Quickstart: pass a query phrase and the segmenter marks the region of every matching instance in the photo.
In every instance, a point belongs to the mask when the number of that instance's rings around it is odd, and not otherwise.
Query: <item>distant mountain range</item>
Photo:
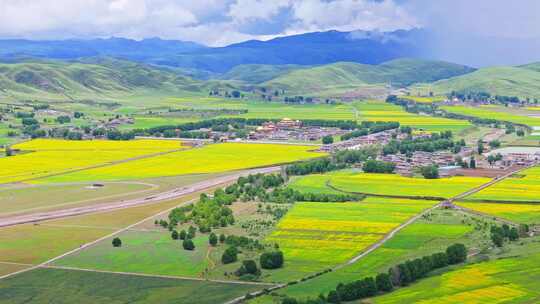
[[[344,32],[334,31],[309,33],[278,38],[267,41],[248,41],[223,47],[207,47],[191,42],[163,40],[157,38],[138,41],[120,38],[81,40],[47,41],[13,40],[0,40],[0,61],[17,61],[28,57],[54,59],[77,59],[89,57],[105,56],[159,65],[192,69],[215,73],[224,73],[239,65],[246,64],[291,65],[319,65],[344,61],[368,64],[377,64],[402,57],[419,58],[424,56],[425,44],[428,35],[421,30],[401,30],[392,32],[368,32],[364,31]]]

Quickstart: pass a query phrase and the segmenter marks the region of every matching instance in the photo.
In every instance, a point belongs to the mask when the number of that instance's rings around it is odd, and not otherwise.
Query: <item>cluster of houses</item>
[[[393,139],[404,139],[408,135],[401,133],[399,133],[397,129],[394,129],[371,134],[363,136],[357,137],[331,144],[323,145],[319,151],[331,153],[336,152],[342,150],[358,150],[369,146],[376,145],[384,145],[388,143]]]
[[[280,121],[275,123],[273,122],[266,122],[261,126],[250,132],[248,138],[252,140],[281,140],[285,141],[289,140],[304,141],[317,141],[326,136],[337,136],[345,134],[347,132],[338,128],[328,127],[304,126],[301,121],[285,118]]]

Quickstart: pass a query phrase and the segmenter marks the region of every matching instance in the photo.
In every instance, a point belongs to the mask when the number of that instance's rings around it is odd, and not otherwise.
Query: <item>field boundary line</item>
[[[180,206],[187,205],[192,203],[198,199],[196,198],[159,212],[127,226],[88,243],[82,245],[69,251],[29,268],[2,276],[0,276],[0,280],[13,276],[20,273],[32,270],[45,266],[62,258],[92,246],[111,237],[128,230],[136,226],[141,224],[146,221],[150,220],[155,217],[166,213]]]
[[[129,272],[113,271],[93,269],[65,266],[48,265],[44,265],[39,268],[54,269],[58,269],[78,271],[92,272],[123,275],[144,277],[159,278],[170,279],[185,280],[198,281],[219,283],[234,284],[248,285],[267,286],[275,286],[276,284],[261,282],[238,281],[236,280],[218,280],[184,276],[164,275],[157,274],[139,273]]]
[[[31,264],[23,263],[12,262],[0,261],[0,264],[14,265],[25,266],[35,266],[35,264]]]

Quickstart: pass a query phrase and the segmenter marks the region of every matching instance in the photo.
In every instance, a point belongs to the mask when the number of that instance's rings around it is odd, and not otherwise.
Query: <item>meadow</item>
[[[512,109],[501,106],[489,105],[476,107],[462,106],[444,106],[440,108],[447,112],[456,114],[485,119],[494,119],[502,121],[510,122],[518,124],[526,125],[532,128],[540,126],[540,118],[538,117],[528,116],[524,114],[520,115],[513,113]],[[530,114],[534,114],[532,111]]]
[[[399,106],[381,101],[363,101],[354,103],[355,108],[358,110],[359,120],[376,121],[396,121],[405,126],[410,126],[414,128],[433,132],[437,132],[449,130],[455,133],[459,133],[472,126],[468,121],[462,120],[457,120],[410,113],[406,112]]]
[[[417,213],[437,203],[433,201],[421,201],[402,199],[368,198],[361,202],[343,203],[321,203],[309,202],[297,203],[278,224],[275,230],[264,241],[271,243],[277,243],[286,257],[285,268],[272,272],[271,281],[287,281],[293,278],[297,278],[346,262],[380,239],[386,234]]]
[[[333,188],[340,191],[345,192],[359,193],[371,195],[407,197],[416,198],[441,198],[443,199],[452,197],[488,182],[490,179],[486,178],[470,177],[462,177],[458,176],[447,178],[433,179],[415,178],[405,177],[395,174],[354,173],[346,174],[333,174],[306,176],[300,179],[309,179],[310,181],[296,182],[305,184],[316,183],[327,183]],[[326,175],[326,179],[322,177]]]
[[[537,283],[540,278],[540,253],[517,258],[507,258],[470,265],[464,268],[451,271],[438,276],[434,276],[424,279],[419,282],[391,293],[371,299],[373,303],[536,303],[540,297],[540,290]]]
[[[207,304],[222,303],[260,288],[260,286],[222,283],[203,281],[185,280],[150,277],[58,269],[37,269],[0,281],[0,292],[2,296],[0,303],[6,304],[25,303],[70,303],[93,304],[128,303],[169,303],[190,304],[194,303]]]
[[[172,239],[168,231],[141,231],[133,228],[116,236],[122,239],[122,247],[118,248],[112,247],[111,242],[112,238],[103,241],[90,248],[56,261],[53,265],[90,269],[165,275],[200,277],[209,265],[206,256],[209,247],[207,235],[200,235],[193,239],[196,250],[188,251],[182,249],[182,241]]]
[[[0,262],[39,264],[78,247],[84,244],[105,236],[126,226],[146,218],[151,215],[196,198],[199,193],[191,194],[180,199],[163,202],[118,210],[105,213],[97,213],[41,222],[37,224],[27,224],[0,228],[0,250],[2,254]]]
[[[110,166],[76,172],[44,179],[43,182],[105,181],[124,180],[150,178],[165,176],[173,176],[190,174],[213,173],[282,164],[324,155],[324,153],[310,152],[314,147],[308,146],[265,144],[223,143],[209,145],[199,148],[181,151],[144,159],[127,162]]]
[[[533,167],[508,178],[468,197],[465,199],[468,201],[474,200],[475,201],[516,202],[536,202],[540,203],[540,167]]]
[[[38,139],[13,145],[11,149],[18,149],[25,152],[17,155],[0,159],[0,183],[8,183],[28,180],[46,176],[108,164],[115,162],[148,155],[181,149],[180,141],[149,140],[117,141],[96,140],[88,141],[77,141],[46,139]]]
[[[477,234],[473,226],[468,223],[467,217],[462,214],[456,214],[440,210],[436,210],[431,212],[429,217],[420,219],[411,225],[398,232],[393,238],[371,253],[354,263],[307,281],[289,286],[277,292],[281,296],[288,296],[303,299],[316,297],[320,293],[326,293],[334,289],[340,283],[350,282],[368,276],[373,276],[380,272],[385,272],[388,267],[406,260],[444,250],[448,245],[459,241],[465,243],[474,241],[473,233]],[[279,297],[264,296],[249,303],[279,303]]]
[[[409,95],[411,96],[400,96],[400,98],[413,101],[419,103],[432,103],[441,102],[445,100],[447,98],[444,96],[415,96]]]

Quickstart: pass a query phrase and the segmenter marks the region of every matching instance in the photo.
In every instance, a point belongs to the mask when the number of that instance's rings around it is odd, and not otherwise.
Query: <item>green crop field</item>
[[[441,109],[450,113],[480,118],[485,119],[493,119],[526,125],[530,127],[540,127],[540,117],[528,116],[524,113],[520,115],[513,113],[511,109],[500,106],[489,105],[489,106],[470,107],[468,106],[445,106],[441,107]]]
[[[304,275],[322,270],[347,261],[380,239],[387,233],[409,218],[436,203],[432,201],[421,201],[401,199],[369,198],[361,202],[351,203],[297,203],[279,223],[276,229],[266,240],[268,242],[277,243],[283,251],[286,258],[285,268],[272,272],[272,280],[277,281],[300,277]]]
[[[394,292],[372,299],[372,303],[537,303],[540,298],[540,289],[538,289],[538,280],[540,280],[540,255],[539,253],[517,258],[508,258],[470,265],[462,269],[458,269],[438,276],[429,277],[408,287],[402,288]]]
[[[354,105],[358,111],[359,117],[360,120],[375,121],[396,121],[405,126],[410,126],[414,128],[427,131],[438,132],[448,130],[459,133],[472,126],[468,121],[449,119],[424,115],[420,115],[406,112],[399,106],[381,101],[363,101],[361,102],[356,102]]]
[[[69,270],[57,269],[37,269],[0,281],[0,303],[5,304],[36,303],[53,303],[66,304],[70,303],[93,304],[128,303],[147,303],[212,304],[225,302],[261,288],[259,286],[238,284],[232,284],[201,281],[159,278]]]
[[[429,217],[420,219],[413,224],[400,231],[382,246],[355,263],[305,282],[290,286],[277,292],[281,296],[287,296],[302,299],[315,297],[319,293],[326,293],[334,289],[340,283],[350,282],[368,276],[372,276],[385,271],[391,266],[407,260],[444,250],[447,246],[456,242],[471,243],[477,243],[476,238],[481,232],[474,230],[467,215],[444,211],[436,210]],[[279,303],[279,297],[266,296],[253,301],[253,303]]]
[[[213,173],[281,164],[325,155],[324,153],[310,152],[316,148],[312,146],[305,146],[270,144],[225,143],[208,145],[201,148],[192,149],[129,162],[52,177],[43,180],[49,182],[100,181],[123,180],[137,179],[204,173]]]
[[[540,202],[540,167],[534,167],[521,172],[474,194],[466,198],[468,200],[489,201],[512,202]]]
[[[328,189],[327,184],[334,189],[345,192],[361,193],[375,195],[398,196],[418,198],[449,198],[473,188],[488,182],[490,179],[486,178],[466,177],[459,177],[443,178],[431,180],[422,178],[411,178],[393,174],[352,173],[346,171],[342,172],[319,175],[310,175],[299,178],[293,182],[292,187],[307,185],[312,188]]]

